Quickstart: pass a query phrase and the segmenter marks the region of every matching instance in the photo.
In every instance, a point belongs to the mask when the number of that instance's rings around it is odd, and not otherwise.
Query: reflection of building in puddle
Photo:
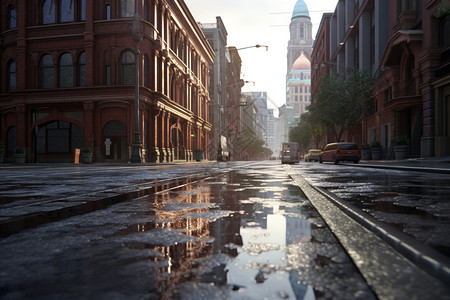
[[[245,214],[242,218],[241,225],[244,227],[257,227],[265,229],[267,228],[267,216],[273,213],[273,207],[266,206],[262,203],[258,202],[242,202],[242,207],[245,213]]]
[[[216,203],[211,203],[212,199],[217,199],[209,185],[186,185],[181,188],[168,192],[162,191],[154,196],[152,200],[153,207],[151,212],[156,221],[139,225],[139,231],[160,230],[160,229],[181,231],[184,235],[196,237],[190,241],[173,240],[169,245],[151,245],[152,249],[162,252],[162,257],[155,257],[153,261],[163,263],[159,273],[161,290],[166,291],[170,290],[182,283],[189,280],[196,280],[218,284],[226,284],[226,263],[220,262],[210,263],[204,262],[215,256],[226,254],[225,257],[232,257],[237,256],[237,248],[243,245],[240,233],[241,213],[231,213],[223,217],[219,213],[220,206]],[[228,247],[235,244],[237,247]]]
[[[286,216],[286,241],[287,245],[310,241],[311,237],[311,224],[308,220],[298,217],[292,217]]]

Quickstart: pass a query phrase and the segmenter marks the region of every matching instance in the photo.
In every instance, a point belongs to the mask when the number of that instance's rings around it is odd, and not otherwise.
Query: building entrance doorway
[[[105,158],[105,161],[128,161],[128,154],[126,140],[126,129],[125,125],[118,121],[111,121],[104,127],[103,134],[102,153]]]

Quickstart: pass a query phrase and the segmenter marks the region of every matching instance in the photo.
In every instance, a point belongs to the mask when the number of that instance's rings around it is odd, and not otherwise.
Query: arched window
[[[15,90],[17,86],[16,87],[17,72],[16,74],[17,69],[16,66],[16,62],[13,60],[11,60],[8,64],[8,91],[10,91]]]
[[[74,20],[74,0],[60,0],[59,13],[59,17],[61,23],[68,22],[73,22]]]
[[[63,154],[67,154],[72,153],[73,148],[80,148],[83,143],[83,131],[78,125],[64,121],[60,120],[56,120],[45,125],[46,126],[39,127],[37,138],[37,153],[44,154],[44,153]]]
[[[135,56],[133,52],[129,51],[122,53],[121,62],[121,83],[124,84],[133,84],[134,82],[134,70]]]
[[[74,83],[74,73],[73,60],[71,54],[67,53],[65,53],[60,57],[59,62],[59,73],[58,71],[59,77],[59,87],[64,88],[69,87],[73,87]]]
[[[8,27],[9,29],[13,29],[17,27],[17,12],[14,6],[10,5],[9,7],[8,5]]]
[[[86,84],[86,65],[85,52],[83,52],[79,55],[78,60],[78,85],[81,86],[85,86]]]
[[[121,16],[122,18],[129,17],[133,17],[135,13],[135,1],[133,0],[121,0]]]
[[[45,0],[42,5],[42,24],[52,24],[56,22],[55,13],[56,9],[54,0]]]
[[[55,73],[53,61],[51,55],[47,54],[43,56],[42,56],[40,65],[41,85],[42,88],[54,88],[55,84]]]

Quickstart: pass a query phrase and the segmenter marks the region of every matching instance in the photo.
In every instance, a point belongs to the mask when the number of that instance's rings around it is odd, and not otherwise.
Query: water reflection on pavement
[[[149,195],[96,212],[45,225],[0,240],[0,266],[0,298],[103,298],[132,299],[151,298],[174,299],[314,299],[319,298],[370,299],[374,297],[365,282],[328,228],[298,187],[294,185],[279,164],[261,164],[197,182],[189,182],[177,188],[163,187]]]

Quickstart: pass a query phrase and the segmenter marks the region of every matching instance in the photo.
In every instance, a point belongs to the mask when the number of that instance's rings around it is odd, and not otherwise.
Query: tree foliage
[[[362,115],[363,110],[366,110],[372,101],[372,93],[371,89],[373,81],[368,70],[361,70],[350,68],[346,68],[345,70],[330,76],[326,75],[321,81],[318,88],[317,97],[317,102],[309,108],[316,121],[324,127],[331,129],[334,134],[335,141],[340,141],[343,132],[347,129],[355,125],[357,121]]]
[[[240,153],[244,154],[248,154],[248,159],[265,159],[271,156],[273,152],[269,148],[264,147],[265,143],[263,140],[259,139],[254,131],[246,127],[236,138],[236,142],[235,146]]]

